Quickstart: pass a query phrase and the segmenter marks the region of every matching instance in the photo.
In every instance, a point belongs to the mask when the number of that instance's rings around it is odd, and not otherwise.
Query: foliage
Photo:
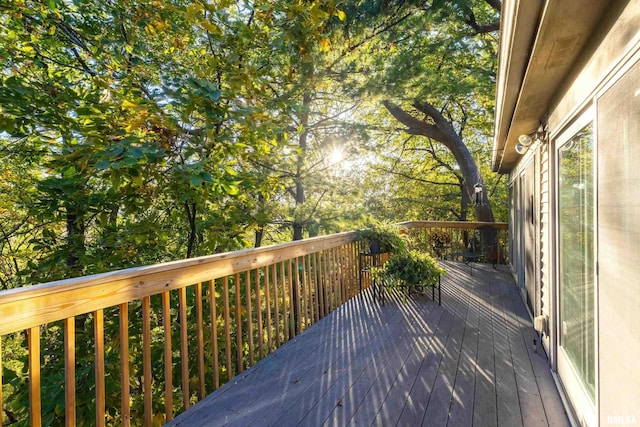
[[[408,235],[402,232],[402,227],[389,222],[375,221],[367,228],[356,230],[356,234],[359,240],[364,241],[369,247],[372,254],[379,253],[403,253],[407,251],[408,243]]]
[[[415,250],[411,250],[403,253],[394,253],[377,274],[381,274],[386,279],[392,283],[400,283],[411,286],[423,286],[421,285],[433,286],[437,285],[439,279],[446,271],[439,267],[435,259],[428,254]]]

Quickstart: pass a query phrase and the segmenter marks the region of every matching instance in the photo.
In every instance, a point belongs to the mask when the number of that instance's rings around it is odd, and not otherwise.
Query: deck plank
[[[522,420],[524,427],[530,426],[539,427],[548,425],[544,411],[541,398],[531,364],[529,356],[529,351],[532,347],[532,340],[526,341],[520,329],[520,322],[524,321],[529,315],[522,311],[518,312],[517,307],[519,306],[518,301],[513,300],[513,289],[509,289],[503,296],[503,300],[504,312],[507,319],[508,336],[512,353],[512,362],[516,376],[517,390],[520,404]]]
[[[497,403],[498,426],[515,427],[522,426],[522,418],[520,408],[520,403],[517,388],[516,376],[513,363],[513,355],[510,341],[508,338],[508,320],[505,316],[503,295],[509,291],[501,287],[498,291],[494,298],[495,306],[496,310],[493,314],[493,321],[495,377]]]
[[[533,352],[532,341],[535,336],[528,313],[508,272],[502,267],[495,270],[489,265],[474,265],[473,269],[462,263],[444,262],[448,272],[443,281],[442,307],[425,296],[404,297],[394,294],[383,306],[373,300],[370,293],[354,298],[170,422],[169,426],[227,425],[232,426],[260,425],[297,426],[373,425],[486,426],[564,426],[569,424],[543,351]]]
[[[478,295],[479,313],[478,329],[479,328],[475,387],[473,407],[473,425],[490,427],[497,426],[498,421],[497,416],[495,373],[494,338],[493,326],[495,311],[493,297],[496,292],[496,286],[486,285],[480,287]]]
[[[471,426],[473,423],[473,417],[475,394],[475,387],[477,368],[478,347],[479,333],[479,308],[478,293],[481,287],[479,280],[472,280],[469,286],[470,292],[468,296],[469,300],[467,319],[465,323],[465,327],[461,351],[458,361],[453,394],[449,412],[448,426]]]

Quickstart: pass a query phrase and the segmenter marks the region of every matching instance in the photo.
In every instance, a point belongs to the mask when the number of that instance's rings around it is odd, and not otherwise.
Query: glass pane
[[[595,387],[594,338],[594,224],[593,163],[593,129],[590,123],[559,149],[559,189],[558,194],[559,212],[560,314],[561,329],[560,334],[560,344],[564,349],[584,386],[593,400]]]

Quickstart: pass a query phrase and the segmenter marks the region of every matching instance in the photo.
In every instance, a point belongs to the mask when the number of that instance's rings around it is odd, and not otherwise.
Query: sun
[[[345,153],[343,147],[335,146],[330,150],[329,155],[329,163],[332,165],[339,163],[345,158]]]

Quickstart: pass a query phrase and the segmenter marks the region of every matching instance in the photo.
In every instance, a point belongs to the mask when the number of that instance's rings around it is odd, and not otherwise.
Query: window
[[[577,378],[591,399],[595,401],[595,340],[594,317],[594,205],[593,124],[588,124],[558,148],[558,237],[560,336],[560,345],[573,369]]]

